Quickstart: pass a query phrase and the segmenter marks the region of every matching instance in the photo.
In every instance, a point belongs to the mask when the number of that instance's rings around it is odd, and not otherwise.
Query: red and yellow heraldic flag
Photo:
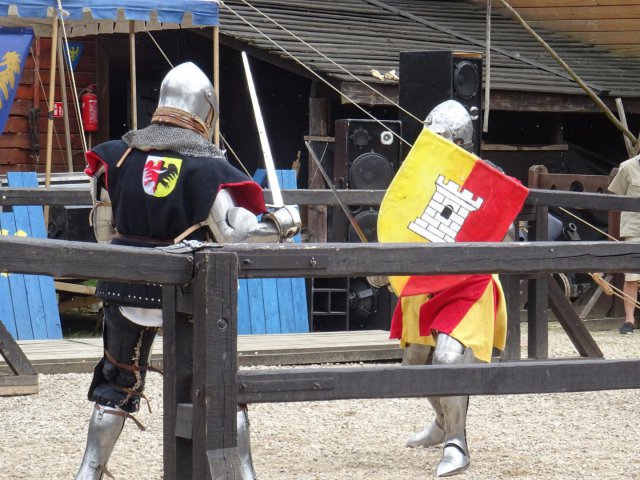
[[[479,158],[429,130],[424,128],[391,183],[381,204],[377,226],[378,240],[382,243],[455,242],[485,242],[502,241],[528,195],[528,190],[519,181],[500,172]],[[429,275],[425,276],[402,276],[390,277],[391,285],[398,297],[438,292],[464,280],[469,275]]]

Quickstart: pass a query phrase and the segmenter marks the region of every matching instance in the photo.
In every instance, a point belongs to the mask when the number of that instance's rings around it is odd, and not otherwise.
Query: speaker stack
[[[398,137],[402,136],[401,122],[396,120],[381,121],[357,119],[341,119],[335,121],[335,133],[333,182],[337,189],[387,190],[399,166],[401,155],[401,142]],[[331,227],[328,237],[332,242],[359,241],[357,234],[342,211],[334,207],[332,212]],[[351,212],[361,227],[368,241],[376,242],[377,209],[371,206],[350,206]]]
[[[378,121],[361,119],[341,119],[335,121],[335,134],[333,172],[333,182],[337,189],[386,190],[398,169],[401,158],[401,142],[398,137],[402,136],[401,122],[397,120]],[[379,289],[370,286],[364,277],[336,278],[314,279],[312,286],[312,314],[314,329],[323,331],[338,330],[379,329],[388,330],[392,313],[395,307],[396,298],[386,287]],[[338,206],[330,209],[328,236],[329,242],[359,242],[360,239],[344,213]],[[362,205],[348,207],[369,242],[377,242],[377,223],[378,211],[376,206]]]
[[[430,111],[436,106],[446,100],[456,100],[468,110],[473,119],[474,133],[474,152],[479,155],[481,142],[481,125],[482,71],[482,54],[473,52],[439,51],[400,52],[399,63],[400,69],[399,92],[400,117],[405,140],[412,145],[423,127],[422,123]]]

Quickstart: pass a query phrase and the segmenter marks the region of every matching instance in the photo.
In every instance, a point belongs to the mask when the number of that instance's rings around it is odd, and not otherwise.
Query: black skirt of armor
[[[140,404],[140,394],[143,392],[152,344],[158,329],[153,327],[143,327],[130,321],[120,313],[119,306],[115,304],[104,304],[103,344],[107,352],[95,368],[93,378],[88,395],[88,399],[101,405],[118,408],[130,413],[138,412]]]

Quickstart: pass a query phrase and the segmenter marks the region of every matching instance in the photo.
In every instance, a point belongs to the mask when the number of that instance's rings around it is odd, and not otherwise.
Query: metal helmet
[[[218,105],[214,89],[208,78],[201,69],[191,62],[186,62],[175,67],[164,77],[160,90],[158,108],[167,107],[180,110],[187,113],[191,117],[195,116],[204,124],[210,141],[213,134],[213,127],[218,109]]]
[[[424,123],[426,128],[451,141],[457,145],[469,151],[473,150],[473,130],[472,117],[462,104],[453,100],[447,100],[436,106],[427,116]]]

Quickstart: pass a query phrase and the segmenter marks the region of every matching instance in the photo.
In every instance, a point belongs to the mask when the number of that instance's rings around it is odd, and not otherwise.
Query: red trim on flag
[[[433,293],[442,291],[446,289],[451,288],[463,282],[471,276],[469,275],[414,275],[409,278],[402,291],[400,296],[410,296],[428,293]]]
[[[498,242],[503,240],[512,222],[520,211],[528,193],[528,189],[517,180],[503,174],[482,161],[477,161],[464,183],[461,187],[484,199],[479,209],[470,213],[456,237],[456,242]]]
[[[420,309],[420,336],[428,336],[433,331],[450,334],[468,313],[471,308],[482,296],[492,279],[492,275],[473,275],[462,283],[441,292],[436,293],[428,302],[424,303]]]
[[[398,299],[391,321],[389,339],[401,339],[402,337],[403,322],[402,303],[401,299]]]
[[[242,182],[221,184],[218,190],[228,189],[236,202],[237,206],[245,208],[256,215],[266,213],[267,211],[264,199],[263,189],[256,183],[252,181],[246,181]]]

